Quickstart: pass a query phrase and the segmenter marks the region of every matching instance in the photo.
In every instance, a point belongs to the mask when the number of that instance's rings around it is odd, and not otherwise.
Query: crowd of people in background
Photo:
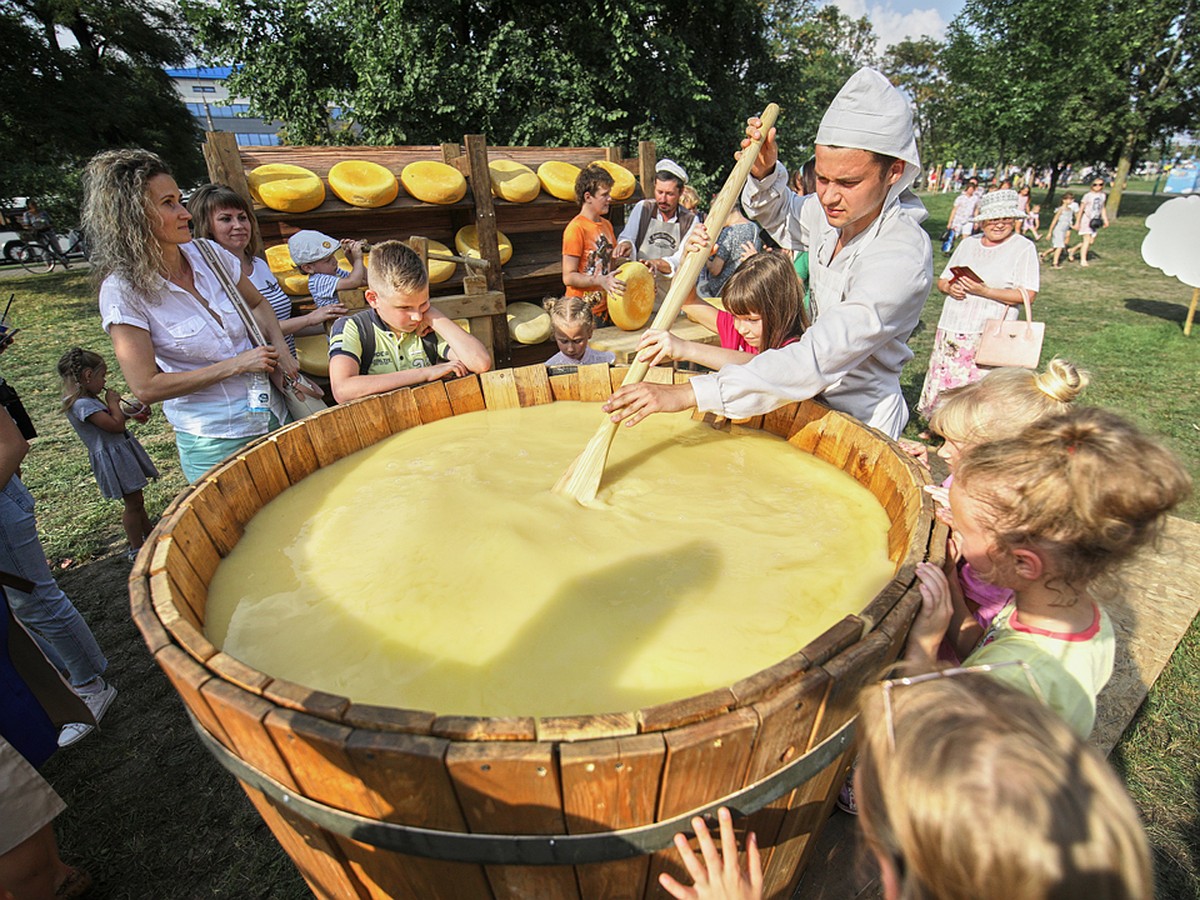
[[[1107,763],[1084,744],[1117,650],[1096,583],[1157,535],[1164,517],[1191,489],[1179,460],[1114,414],[1074,403],[1089,375],[1059,359],[1042,371],[982,366],[976,358],[985,321],[1014,318],[1038,299],[1042,233],[1057,269],[1064,254],[1086,267],[1098,233],[1109,225],[1104,179],[1096,177],[1080,200],[1068,192],[1046,226],[1031,194],[1045,172],[1007,172],[995,184],[961,165],[934,166],[923,176],[907,100],[878,72],[863,68],[838,92],[815,136],[815,155],[791,175],[780,160],[776,133],[751,118],[744,143],[763,142],[735,210],[715,235],[707,230],[697,193],[679,163],[659,159],[651,196],[633,206],[619,235],[608,220],[613,177],[600,166],[585,167],[575,186],[580,211],[563,233],[563,297],[546,300],[558,353],[547,366],[613,362],[588,344],[607,317],[606,298],[623,290],[614,268],[623,260],[641,260],[653,272],[660,301],[689,251],[710,254],[683,311],[718,338],[715,346],[650,329],[641,337],[637,358],[650,364],[685,360],[713,371],[677,385],[637,384],[618,389],[603,408],[629,426],[652,414],[695,408],[737,420],[813,396],[898,440],[910,416],[899,378],[934,280],[933,247],[922,225],[928,214],[913,190],[957,192],[941,243],[947,259],[935,281],[943,299],[918,411],[952,476],[931,490],[940,519],[951,526],[943,566],[919,565],[921,605],[909,639],[904,674],[864,688],[858,761],[846,790],[880,866],[885,897],[1005,896],[1014,884],[1039,885],[1040,895],[1148,896],[1151,880],[1147,844],[1131,803]],[[161,159],[145,150],[115,150],[95,156],[85,174],[85,209],[104,329],[135,404],[108,388],[105,354],[74,347],[59,362],[64,411],[86,447],[101,495],[122,501],[131,557],[151,530],[141,491],[158,472],[125,425],[159,403],[174,430],[180,465],[189,482],[291,417],[281,391],[300,390],[295,336],[329,333],[329,378],[336,402],[414,384],[487,371],[492,361],[483,345],[431,304],[425,262],[398,240],[376,245],[368,267],[362,243],[301,230],[288,241],[291,257],[308,278],[316,309],[300,317],[261,257],[253,208],[221,184],[201,187],[187,203]],[[95,728],[117,693],[104,677],[108,659],[48,569],[18,466],[29,445],[8,416],[0,416],[0,571],[7,598],[0,637],[24,625],[68,684],[34,690],[21,709],[0,708],[0,766],[28,812],[0,826],[0,886],[21,885],[29,896],[79,896],[88,878],[60,861],[49,825],[63,806],[35,770],[56,747],[68,747]],[[663,875],[662,886],[675,897],[758,897],[762,879],[756,843],[749,837],[746,869],[739,866],[730,814],[721,811],[718,848],[703,819],[693,823],[701,857],[680,837],[676,842],[694,888]],[[364,286],[367,309],[350,315],[337,292]],[[26,677],[2,656],[0,683],[23,686]],[[907,441],[904,448],[927,465],[928,446]],[[927,822],[914,824],[920,803],[936,809]]]

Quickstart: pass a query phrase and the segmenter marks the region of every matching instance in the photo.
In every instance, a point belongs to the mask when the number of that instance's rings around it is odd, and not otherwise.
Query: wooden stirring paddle
[[[674,277],[669,290],[650,328],[657,330],[667,330],[677,317],[710,254],[711,243],[718,237],[756,159],[766,136],[775,123],[779,108],[773,103],[768,105],[761,115],[760,137],[743,150],[740,158],[713,204],[706,223],[710,236],[710,246],[688,251]],[[582,504],[594,500],[600,484],[612,440],[618,426],[607,416],[582,452],[567,469],[554,487],[554,491],[573,498]],[[636,358],[622,382],[622,386],[643,382],[650,365]]]

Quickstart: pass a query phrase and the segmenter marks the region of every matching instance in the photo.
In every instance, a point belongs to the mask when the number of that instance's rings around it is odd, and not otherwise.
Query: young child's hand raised
[[[703,858],[703,863],[690,848],[687,838],[681,834],[675,835],[674,842],[683,863],[694,883],[693,887],[685,886],[665,872],[659,876],[660,886],[678,900],[759,900],[762,896],[762,867],[755,835],[751,831],[747,836],[747,854],[748,872],[739,869],[737,845],[729,810],[723,807],[718,812],[721,846],[718,850],[704,821],[698,817],[692,820]]]
[[[916,574],[920,584],[921,606],[908,634],[905,658],[915,662],[932,663],[937,657],[938,649],[948,629],[953,612],[953,606],[949,582],[944,571],[940,567],[928,562],[917,564]]]

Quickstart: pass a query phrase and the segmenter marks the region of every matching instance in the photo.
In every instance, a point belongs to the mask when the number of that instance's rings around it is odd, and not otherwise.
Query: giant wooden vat
[[[459,413],[570,400],[603,401],[624,374],[599,365],[557,376],[535,366],[397,391],[325,411],[252,444],[174,500],[135,565],[130,580],[132,613],[151,651],[179,693],[209,748],[235,775],[316,895],[324,897],[571,898],[665,896],[656,883],[661,870],[683,877],[669,844],[674,818],[736,793],[729,805],[753,813],[743,822],[758,834],[766,868],[766,897],[789,897],[847,770],[855,693],[897,655],[919,602],[914,573],[916,562],[941,554],[930,502],[921,489],[926,475],[879,434],[814,402],[792,405],[744,424],[783,436],[795,447],[841,467],[873,492],[890,516],[889,549],[897,575],[857,616],[850,616],[789,658],[726,688],[649,708],[580,717],[476,718],[364,705],[260,673],[214,647],[203,634],[207,585],[249,520],[265,503],[318,468],[402,430]],[[671,378],[669,370],[651,370],[651,379]]]

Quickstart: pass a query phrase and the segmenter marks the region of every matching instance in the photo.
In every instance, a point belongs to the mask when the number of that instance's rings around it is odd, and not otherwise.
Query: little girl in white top
[[[560,298],[547,299],[543,305],[550,315],[554,337],[560,352],[546,361],[545,366],[574,365],[585,365],[602,363],[613,364],[616,355],[610,351],[597,351],[590,347],[589,342],[594,332],[594,319],[589,304],[581,297],[564,296]]]
[[[133,559],[153,527],[145,510],[143,490],[150,478],[157,478],[159,473],[143,447],[126,429],[127,416],[119,394],[106,386],[107,367],[102,357],[91,351],[75,348],[63,355],[56,368],[62,379],[62,408],[76,432],[87,448],[94,476],[103,496],[108,499],[123,499],[122,524],[130,543],[129,558]],[[133,415],[148,417],[148,407],[142,406]]]

